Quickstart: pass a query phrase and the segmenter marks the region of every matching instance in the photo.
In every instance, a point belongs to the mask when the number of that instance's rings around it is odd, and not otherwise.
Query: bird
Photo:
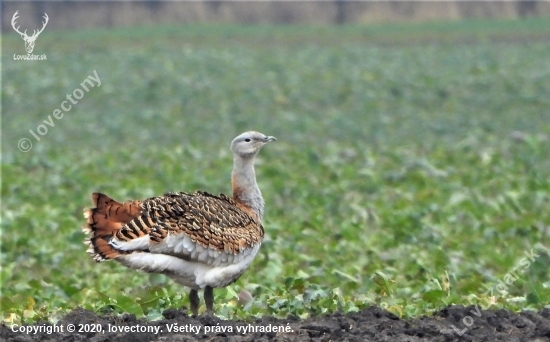
[[[267,144],[278,139],[255,131],[247,131],[232,140],[230,148],[233,156],[233,168],[231,174],[232,196],[222,194],[214,195],[204,191],[186,192],[169,192],[163,195],[142,200],[117,201],[102,193],[96,192],[92,193],[93,208],[84,209],[85,225],[81,228],[87,236],[84,242],[88,247],[87,252],[97,262],[113,260],[129,268],[147,272],[164,274],[179,284],[189,288],[189,300],[192,315],[198,316],[200,302],[198,291],[203,290],[207,314],[214,315],[214,300],[213,289],[227,286],[238,280],[252,262],[260,247],[264,236],[263,218],[264,212],[264,200],[256,180],[254,161],[259,151]]]

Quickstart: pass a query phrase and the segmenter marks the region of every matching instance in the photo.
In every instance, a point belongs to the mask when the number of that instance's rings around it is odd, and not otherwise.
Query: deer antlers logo
[[[20,34],[23,39],[25,42],[25,47],[26,51],[30,54],[33,51],[36,39],[46,26],[48,22],[49,18],[45,12],[43,17],[46,21],[42,22],[43,25],[41,29],[37,31],[38,30],[33,30],[33,32],[32,36],[28,36],[26,33],[26,29],[24,32],[19,31],[19,26],[16,27],[16,21],[19,17],[18,16],[18,11],[16,11],[12,18],[11,24],[15,31]]]

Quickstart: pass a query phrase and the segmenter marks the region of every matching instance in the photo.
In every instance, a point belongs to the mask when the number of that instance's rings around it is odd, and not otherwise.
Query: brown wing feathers
[[[141,237],[150,233],[151,229],[156,223],[151,217],[145,214],[135,218],[126,224],[122,229],[118,230],[115,234],[116,238],[121,241],[129,241]]]
[[[143,209],[157,219],[157,224],[149,233],[153,241],[160,242],[170,233],[183,233],[190,237],[192,241],[199,244],[203,247],[235,254],[239,253],[243,248],[249,248],[262,241],[264,230],[257,216],[240,208],[239,204],[224,195],[215,196],[204,192],[197,192],[192,194],[184,193],[169,193],[164,196],[150,199],[143,202]]]
[[[88,220],[85,232],[93,232],[93,236],[85,242],[90,245],[89,253],[94,254],[94,259],[98,261],[115,258],[122,253],[131,253],[116,250],[108,244],[108,240],[114,235],[119,241],[129,241],[148,234],[152,243],[159,243],[171,233],[176,234],[186,234],[194,242],[204,247],[219,251],[236,254],[246,248],[251,248],[262,240],[264,231],[259,218],[247,207],[223,195],[216,196],[203,192],[197,192],[192,194],[182,192],[178,193],[168,193],[163,196],[147,199],[142,202],[136,201],[121,203],[117,202],[105,195],[97,193],[93,194],[93,200],[97,207],[86,211]]]

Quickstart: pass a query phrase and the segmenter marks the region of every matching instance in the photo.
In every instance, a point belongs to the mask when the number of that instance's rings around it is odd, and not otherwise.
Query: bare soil
[[[241,341],[369,341],[413,342],[420,341],[550,341],[550,309],[544,309],[539,312],[526,311],[519,313],[502,310],[493,310],[481,311],[474,306],[454,306],[448,307],[430,316],[407,319],[400,319],[392,313],[373,306],[360,312],[347,314],[337,313],[302,320],[296,317],[281,319],[266,317],[250,322],[223,320],[210,316],[189,317],[185,310],[172,309],[165,311],[163,320],[151,322],[127,314],[121,317],[109,316],[98,316],[93,312],[82,309],[74,310],[58,323],[65,331],[48,334],[45,330],[49,324],[38,324],[33,327],[43,329],[36,334],[12,330],[23,328],[0,325],[0,341],[91,341],[95,342],[112,341]],[[87,330],[88,332],[68,332],[67,328],[71,323],[78,330]],[[120,329],[135,330],[125,332]],[[187,332],[192,327],[196,330]],[[150,331],[135,331],[149,329]]]

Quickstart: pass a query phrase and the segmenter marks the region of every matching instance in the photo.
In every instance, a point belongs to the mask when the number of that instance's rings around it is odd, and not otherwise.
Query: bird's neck
[[[254,164],[254,157],[244,158],[234,154],[234,162],[232,174],[232,182],[233,198],[238,202],[243,204],[251,209],[258,217],[261,220],[263,216],[264,206],[264,201],[260,190],[257,184],[255,175]]]

